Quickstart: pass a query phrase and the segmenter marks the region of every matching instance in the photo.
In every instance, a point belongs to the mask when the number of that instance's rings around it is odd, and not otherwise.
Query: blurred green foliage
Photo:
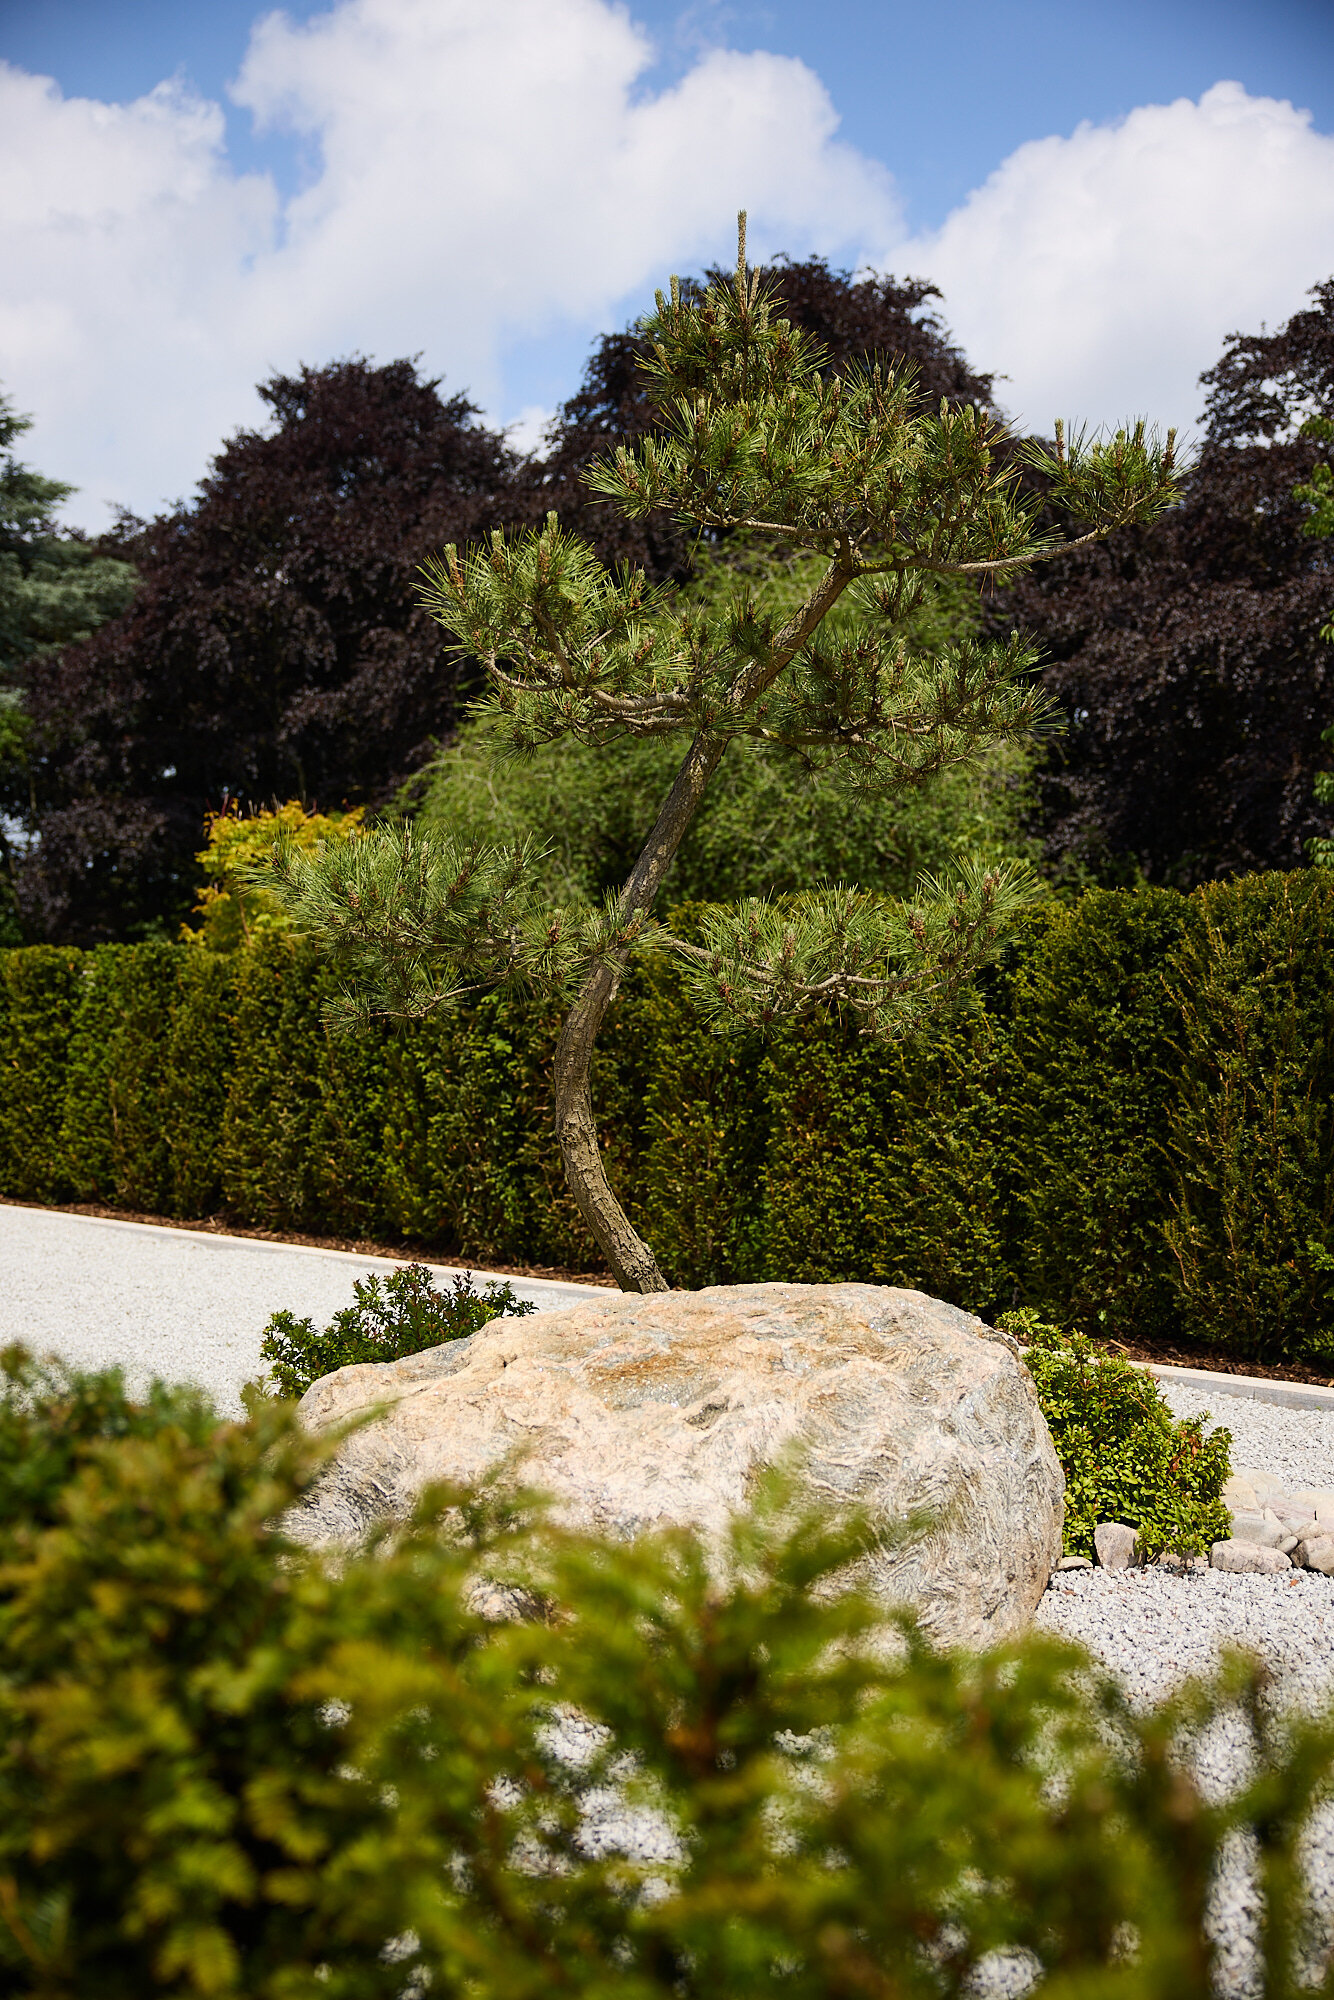
[[[42,1370],[11,1349],[0,1377],[0,1990],[18,2000],[371,2000],[374,1995],[656,2000],[827,2000],[831,1994],[953,2000],[993,1972],[1032,1977],[1068,2000],[1210,2000],[1222,1965],[1209,1905],[1220,1859],[1240,1843],[1255,1856],[1258,1973],[1277,2000],[1329,1967],[1328,1911],[1307,1911],[1302,1838],[1334,1775],[1331,1721],[1275,1714],[1259,1671],[1241,1662],[1145,1716],[1075,1650],[1038,1637],[979,1657],[935,1655],[844,1584],[868,1537],[857,1516],[796,1520],[776,1485],[712,1555],[684,1531],[614,1545],[557,1530],[518,1495],[437,1489],[415,1519],[329,1563],[300,1543],[300,1507],[329,1449],[294,1427],[288,1406],[257,1402],[247,1422],[216,1425],[177,1391],[132,1407],[117,1381]],[[1251,1768],[1228,1796],[1194,1782],[1194,1753],[1225,1711]],[[527,1615],[488,1622],[476,1607],[499,1589]]]

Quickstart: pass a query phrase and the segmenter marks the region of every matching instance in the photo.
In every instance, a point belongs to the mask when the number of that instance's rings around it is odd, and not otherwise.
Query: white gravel
[[[1213,1418],[1209,1428],[1226,1428],[1232,1435],[1231,1464],[1270,1472],[1293,1488],[1334,1488],[1334,1411],[1275,1405],[1174,1384],[1161,1384],[1164,1396],[1176,1416],[1185,1417],[1206,1413]]]
[[[264,1372],[259,1340],[272,1313],[285,1307],[324,1326],[337,1310],[354,1302],[353,1283],[373,1271],[384,1275],[410,1259],[394,1260],[0,1204],[0,1346],[18,1340],[39,1354],[53,1354],[78,1367],[122,1366],[131,1392],[142,1391],[153,1377],[200,1386],[223,1415],[240,1415],[240,1386]],[[515,1277],[515,1294],[549,1309],[597,1294],[593,1288]],[[453,1267],[433,1266],[443,1286],[454,1274]]]
[[[1138,1570],[1065,1572],[1055,1576],[1037,1611],[1037,1626],[1081,1643],[1119,1679],[1136,1706],[1151,1707],[1186,1679],[1210,1672],[1224,1646],[1242,1646],[1263,1656],[1276,1676],[1281,1698],[1311,1708],[1334,1696],[1334,1579],[1304,1569],[1278,1575],[1233,1575],[1209,1568],[1196,1575],[1173,1576],[1155,1567]]]
[[[1279,1700],[1315,1707],[1334,1696],[1334,1579],[1301,1569],[1278,1575],[1232,1575],[1211,1569],[1196,1575],[1174,1576],[1150,1567],[1142,1570],[1063,1572],[1054,1577],[1037,1613],[1038,1626],[1080,1642],[1119,1678],[1136,1704],[1151,1706],[1187,1678],[1210,1671],[1225,1645],[1241,1645],[1265,1657],[1277,1679]],[[1334,1412],[1273,1405],[1166,1384],[1164,1394],[1177,1417],[1209,1412],[1212,1425],[1232,1432],[1232,1465],[1271,1472],[1297,1488],[1334,1488]]]

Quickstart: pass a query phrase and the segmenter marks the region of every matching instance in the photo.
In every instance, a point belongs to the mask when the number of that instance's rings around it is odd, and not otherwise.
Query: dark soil
[[[1281,1365],[1269,1365],[1198,1344],[1171,1340],[1116,1339],[1110,1336],[1093,1335],[1095,1344],[1110,1352],[1120,1354],[1133,1361],[1168,1364],[1221,1373],[1334,1387],[1334,1377],[1296,1361]]]
[[[3,1195],[0,1205],[52,1209],[56,1212],[153,1225],[185,1231],[209,1233],[303,1246],[396,1260],[404,1263],[418,1261],[462,1267],[467,1261],[442,1254],[438,1248],[402,1241],[387,1243],[368,1238],[313,1235],[245,1226],[222,1215],[192,1220],[149,1214],[92,1203],[72,1204],[43,1204]],[[580,1272],[554,1267],[509,1263],[501,1272],[480,1264],[486,1275],[537,1278],[615,1288],[615,1280],[606,1272]]]

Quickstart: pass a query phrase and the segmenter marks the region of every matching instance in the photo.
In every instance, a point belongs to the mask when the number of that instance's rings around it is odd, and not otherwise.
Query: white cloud
[[[782,249],[932,276],[945,292],[945,312],[975,365],[1007,372],[1002,399],[1037,427],[1059,412],[1100,422],[1138,411],[1189,425],[1200,409],[1195,379],[1231,328],[1279,323],[1334,266],[1334,142],[1291,107],[1220,83],[1200,101],[1137,109],[1121,123],[1025,144],[932,235],[907,238],[888,171],[837,139],[837,114],[816,74],[794,59],[707,49],[670,90],[646,91],[652,47],[615,0],[344,0],[301,26],[276,13],[257,23],[233,93],[260,125],[300,133],[314,165],[309,186],[283,201],[269,178],[231,170],[221,109],[168,82],[128,106],[62,98],[54,84],[0,64],[0,384],[39,421],[24,450],[43,470],[80,486],[71,517],[97,526],[112,499],[148,512],[192,487],[225,434],[263,415],[252,385],[267,373],[357,350],[385,360],[408,352],[530,438],[560,384],[524,382],[506,355],[548,341],[552,355],[590,338],[669,272],[728,257],[735,208],[749,207],[753,252]]]
[[[1051,137],[1023,145],[933,233],[895,251],[899,265],[929,272],[945,293],[948,320],[975,365],[1005,371],[1000,400],[1033,428],[1048,431],[1057,414],[1110,424],[1138,414],[1185,427],[1195,425],[1203,405],[1197,375],[1216,360],[1227,332],[1278,325],[1303,305],[1308,287],[1334,272],[1334,137],[1313,131],[1309,114],[1223,81],[1199,100],[1139,108],[1115,126],[1081,125],[1069,138]]]
[[[504,426],[504,434],[508,443],[519,453],[541,452],[546,442],[547,432],[557,413],[554,408],[538,404],[528,404]]]
[[[505,344],[573,327],[592,334],[626,296],[727,250],[737,206],[750,207],[753,246],[878,255],[899,232],[890,176],[836,139],[837,116],[818,78],[796,59],[710,51],[672,88],[653,97],[640,90],[653,50],[621,9],[595,0],[346,0],[301,27],[275,13],[257,24],[233,95],[261,123],[305,134],[320,162],[311,185],[283,205],[267,176],[234,177],[224,156],[222,112],[170,84],[128,107],[62,99],[53,84],[0,66],[0,256],[8,284],[0,319],[0,381],[40,422],[25,445],[34,462],[84,489],[70,512],[91,521],[95,502],[118,497],[145,511],[194,484],[225,431],[260,416],[251,385],[267,371],[358,349],[382,359],[420,350],[426,368],[503,412]]]

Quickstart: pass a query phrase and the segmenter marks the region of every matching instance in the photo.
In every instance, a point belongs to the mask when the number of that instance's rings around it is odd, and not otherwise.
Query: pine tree
[[[645,323],[647,378],[662,426],[590,471],[589,486],[633,520],[665,508],[700,537],[741,533],[821,557],[819,578],[796,608],[776,611],[744,579],[721,608],[705,609],[633,569],[611,572],[551,514],[543,527],[428,562],[424,599],[458,646],[488,667],[486,709],[519,753],[566,734],[598,746],[669,735],[688,746],[625,885],[597,911],[543,908],[529,886],[533,850],[434,840],[404,825],[311,857],[279,849],[275,868],[290,909],[343,967],[348,1021],[423,1014],[479,982],[562,981],[572,993],[554,1064],[556,1124],[566,1177],[584,1218],[623,1289],[665,1289],[654,1255],[626,1219],[603,1170],[588,1081],[596,1036],[632,953],[653,949],[683,959],[697,1002],[712,1015],[762,1027],[824,1007],[852,1015],[865,1033],[897,1039],[954,998],[1038,889],[1023,866],[962,858],[950,880],[923,880],[914,898],[896,903],[838,886],[711,911],[696,940],[672,935],[652,915],[676,850],[722,758],[758,741],[885,798],[1000,741],[1030,732],[1046,711],[1029,644],[964,638],[923,657],[904,630],[943,587],[1012,575],[1053,550],[1017,475],[1021,458],[1042,473],[1091,538],[1157,516],[1174,497],[1173,434],[1162,445],[1140,425],[1111,439],[1017,448],[991,413],[968,403],[923,410],[909,368],[830,368],[814,340],[793,326],[746,263],[743,215],[735,277],[699,293],[674,283]],[[859,613],[851,630],[824,631],[826,615],[846,598]]]

